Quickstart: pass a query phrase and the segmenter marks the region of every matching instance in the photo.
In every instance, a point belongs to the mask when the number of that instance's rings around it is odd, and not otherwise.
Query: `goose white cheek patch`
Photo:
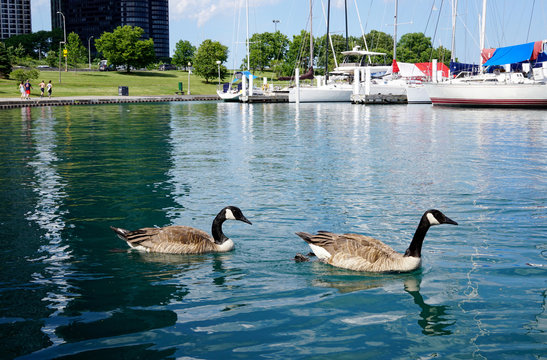
[[[427,216],[428,222],[429,220],[430,225],[438,225],[440,224],[438,220],[430,213],[428,213]]]
[[[230,209],[226,209],[225,214],[225,218],[228,220],[236,220],[236,218],[235,217]]]

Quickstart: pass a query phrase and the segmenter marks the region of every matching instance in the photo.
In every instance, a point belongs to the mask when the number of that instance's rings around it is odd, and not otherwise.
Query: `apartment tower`
[[[74,32],[78,34],[85,46],[92,35],[96,40],[104,32],[110,32],[117,27],[128,25],[141,27],[144,31],[143,37],[153,39],[156,57],[169,57],[169,0],[90,0],[51,0],[52,28],[63,28],[63,17],[57,12],[60,11],[65,17],[66,33]]]

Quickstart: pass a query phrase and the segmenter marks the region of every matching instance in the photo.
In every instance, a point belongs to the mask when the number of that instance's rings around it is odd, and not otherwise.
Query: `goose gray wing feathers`
[[[374,272],[395,271],[406,269],[407,266],[402,254],[398,253],[389,246],[378,240],[372,237],[356,234],[337,234],[320,230],[316,235],[312,235],[304,233],[296,233],[308,243],[319,259],[334,266],[359,271],[370,271]]]
[[[130,247],[150,252],[172,253],[185,254],[198,254],[217,251],[217,247],[212,237],[204,231],[192,227],[184,226],[169,226],[161,228],[143,228],[132,231],[111,227],[121,239],[126,241]]]

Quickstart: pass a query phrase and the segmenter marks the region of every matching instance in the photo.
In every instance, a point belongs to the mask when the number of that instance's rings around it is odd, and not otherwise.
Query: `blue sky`
[[[170,0],[170,50],[172,55],[177,41],[187,40],[197,47],[205,39],[213,39],[229,47],[230,57],[227,66],[232,67],[234,57],[237,67],[244,56],[245,22],[245,0]],[[486,28],[486,47],[495,47],[513,45],[533,41],[547,39],[547,19],[547,0],[490,0],[487,7]],[[435,47],[442,45],[450,49],[451,35],[451,0],[399,0],[398,23],[398,37],[409,32],[423,32],[433,40]],[[272,20],[279,20],[276,28],[290,38],[301,30],[308,28],[309,0],[249,0],[249,34],[274,31],[276,25]],[[348,25],[350,35],[361,36],[361,31],[355,4],[356,2],[365,34],[374,28],[393,35],[394,12],[395,0],[348,0]],[[483,0],[459,0],[456,42],[456,55],[460,61],[477,62],[479,55],[479,17]],[[33,31],[51,30],[50,7],[50,0],[31,0]],[[344,19],[344,0],[331,0],[331,33],[343,34],[345,30]],[[327,6],[327,0],[313,0],[313,32],[317,37],[326,33],[326,23],[322,8]]]

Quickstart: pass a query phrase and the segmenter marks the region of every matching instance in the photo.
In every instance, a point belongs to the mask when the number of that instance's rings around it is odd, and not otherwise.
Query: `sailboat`
[[[390,65],[380,66],[373,65],[368,64],[366,60],[372,56],[385,56],[385,53],[375,52],[363,50],[358,46],[340,53],[345,56],[343,63],[338,66],[329,74],[328,67],[328,42],[330,38],[329,32],[330,18],[330,0],[328,4],[326,47],[325,62],[325,77],[318,77],[318,81],[317,86],[305,87],[296,86],[289,90],[289,103],[300,102],[350,102],[353,91],[353,86],[351,82],[354,72],[356,68],[362,69],[369,66],[373,73],[384,73],[389,70]],[[310,31],[310,59],[313,59],[313,38],[312,31]],[[359,63],[353,63],[347,62],[347,59],[356,57],[359,59]],[[312,8],[310,3],[310,20],[312,17]],[[346,25],[347,23],[347,11],[346,13]],[[359,9],[356,9],[357,14]]]
[[[363,79],[356,88],[350,98],[353,103],[361,103],[367,96],[374,95],[387,95],[406,99],[407,80],[399,74],[399,68],[396,59],[397,33],[398,0],[395,0],[394,31],[394,37],[393,60],[387,75],[386,75],[381,78],[367,79]]]
[[[482,64],[483,69],[489,66],[504,65],[508,71],[504,72],[499,71],[489,74],[484,73],[474,76],[452,79],[448,82],[427,84],[426,88],[433,105],[452,106],[508,107],[547,107],[547,79],[544,66],[536,71],[530,70],[531,62],[537,59],[538,53],[547,50],[547,40],[518,45],[499,48],[494,51],[492,57]],[[484,50],[485,17],[486,13],[486,0],[483,1],[480,47]],[[522,65],[531,78],[526,77],[521,73],[510,72],[510,64],[526,62]]]
[[[234,73],[234,77],[232,81],[228,84],[224,84],[217,89],[217,94],[223,101],[228,102],[238,102],[242,94],[241,84],[238,84],[238,86],[234,87],[236,81],[245,77],[249,80],[251,77],[255,78],[255,76],[250,73],[250,67],[249,44],[249,27],[248,0],[245,1],[246,8],[246,48],[247,66],[247,70],[242,72]],[[246,83],[248,84],[251,82],[247,81]],[[236,73],[238,76],[236,79]]]

